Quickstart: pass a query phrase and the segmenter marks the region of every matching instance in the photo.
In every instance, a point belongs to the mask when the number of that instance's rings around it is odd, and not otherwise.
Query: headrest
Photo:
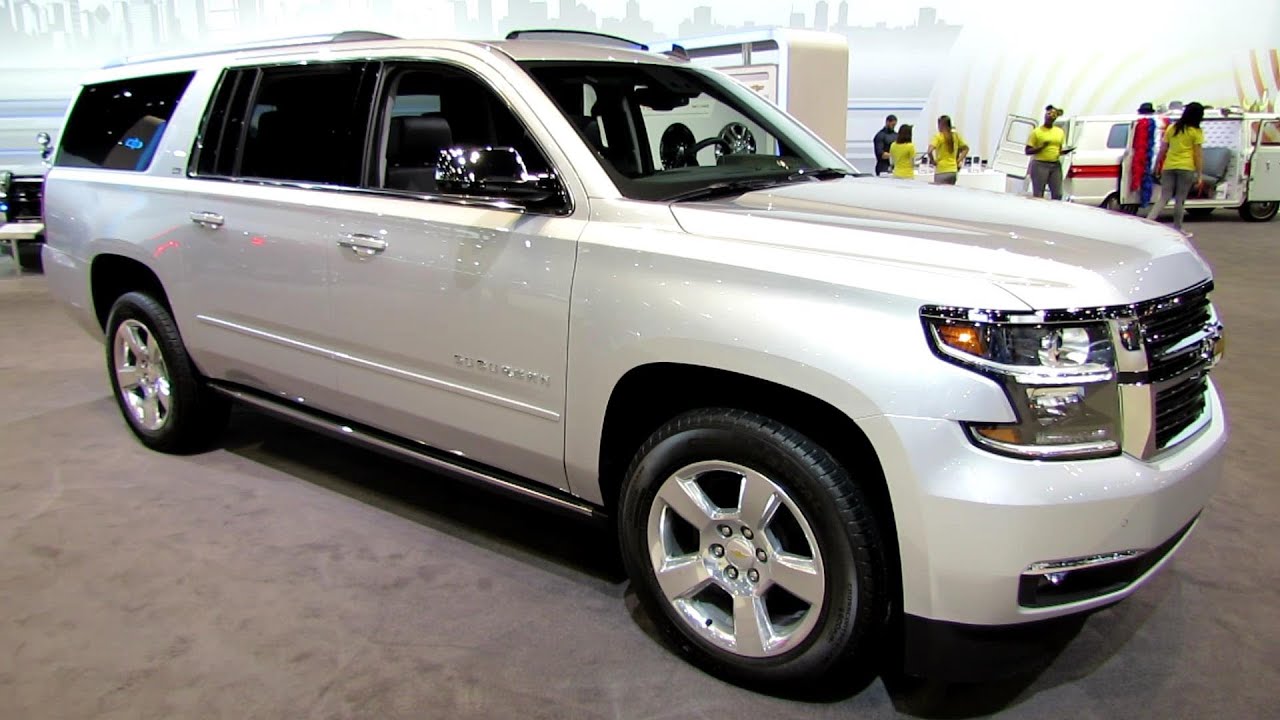
[[[391,136],[394,140],[395,160],[416,163],[433,164],[441,150],[453,144],[452,132],[449,123],[443,116],[435,114],[420,116],[403,116],[392,119]]]
[[[602,134],[597,120],[593,117],[581,116],[570,116],[571,121],[578,126],[579,129],[593,147],[595,149],[603,151],[603,147]]]

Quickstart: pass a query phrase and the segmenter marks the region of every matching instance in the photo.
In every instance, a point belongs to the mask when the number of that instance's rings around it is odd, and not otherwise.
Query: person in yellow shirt
[[[1047,184],[1052,199],[1061,200],[1063,196],[1063,178],[1061,162],[1061,156],[1071,151],[1064,148],[1066,138],[1064,129],[1056,126],[1055,122],[1062,114],[1062,110],[1050,105],[1045,108],[1043,123],[1032,130],[1026,142],[1025,153],[1032,158],[1029,169],[1032,183],[1032,195],[1037,198],[1042,198]]]
[[[915,149],[913,142],[912,125],[904,124],[898,128],[896,139],[890,146],[888,151],[893,178],[913,179],[915,175],[914,167]]]
[[[1175,200],[1174,225],[1181,232],[1185,211],[1185,202],[1193,185],[1203,184],[1203,145],[1205,137],[1200,127],[1204,112],[1204,106],[1196,101],[1186,104],[1179,119],[1165,130],[1162,146],[1156,164],[1156,171],[1160,179],[1160,190],[1147,215],[1148,219],[1157,219],[1171,197]]]
[[[969,148],[960,134],[954,130],[950,116],[944,115],[938,118],[938,131],[930,142],[929,155],[931,161],[935,166],[934,184],[956,185],[959,169],[968,153]]]

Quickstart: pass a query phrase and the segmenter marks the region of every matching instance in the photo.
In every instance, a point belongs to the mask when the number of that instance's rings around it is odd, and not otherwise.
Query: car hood
[[[1172,294],[1210,278],[1209,267],[1179,233],[1146,220],[1079,205],[906,180],[850,178],[840,180],[788,184],[717,201],[674,203],[671,210],[684,231],[702,236],[740,240],[831,254],[951,276],[965,276],[992,282],[1038,310],[1124,304]],[[946,305],[948,298],[936,298],[934,302]]]

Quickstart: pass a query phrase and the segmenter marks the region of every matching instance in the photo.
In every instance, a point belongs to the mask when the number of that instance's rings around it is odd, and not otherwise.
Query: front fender
[[[571,306],[566,409],[565,458],[570,487],[586,500],[602,502],[599,466],[603,426],[613,391],[630,370],[654,363],[674,363],[727,371],[770,382],[816,397],[854,420],[888,414],[945,419],[1007,422],[1015,419],[1004,391],[989,379],[937,359],[928,346],[919,317],[920,298],[771,272],[707,258],[668,254],[634,245],[588,243],[580,250]],[[701,239],[686,235],[681,240],[686,252]]]

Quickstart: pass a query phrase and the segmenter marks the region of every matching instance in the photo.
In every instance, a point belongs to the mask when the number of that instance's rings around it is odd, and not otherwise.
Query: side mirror
[[[41,154],[42,160],[48,160],[53,151],[52,139],[49,133],[43,131],[36,134],[36,142],[41,148]]]
[[[564,196],[563,186],[553,173],[530,174],[519,152],[512,147],[476,147],[456,146],[442,150],[435,169],[436,182],[440,192],[503,200],[530,207],[560,202]]]

